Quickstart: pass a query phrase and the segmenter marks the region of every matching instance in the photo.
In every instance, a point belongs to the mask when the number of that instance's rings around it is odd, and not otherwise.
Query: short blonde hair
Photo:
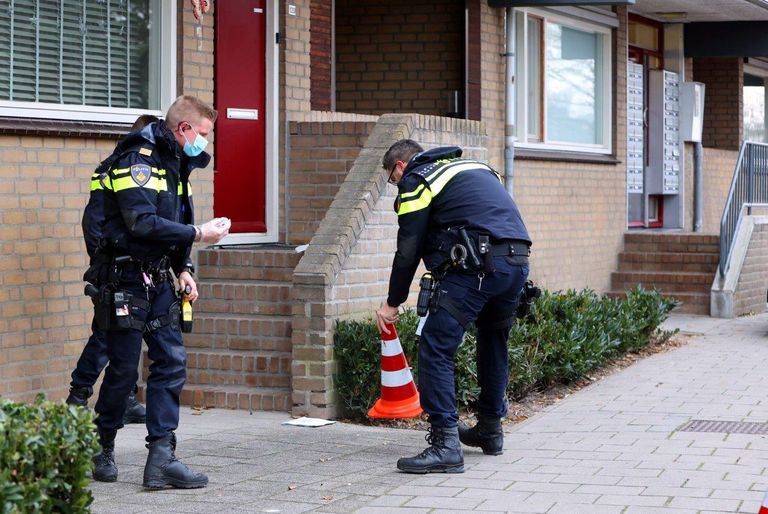
[[[170,128],[175,129],[181,122],[186,121],[192,123],[199,122],[201,118],[206,118],[215,123],[217,116],[217,111],[209,105],[196,97],[187,95],[182,95],[177,98],[169,108],[166,115],[166,123]]]

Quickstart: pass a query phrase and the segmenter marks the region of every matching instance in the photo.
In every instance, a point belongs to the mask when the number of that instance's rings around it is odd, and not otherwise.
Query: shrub
[[[519,320],[511,332],[508,346],[510,374],[508,397],[519,400],[533,390],[540,390],[555,384],[578,380],[608,361],[626,353],[639,350],[648,344],[670,312],[678,304],[675,300],[663,298],[658,291],[646,291],[638,287],[628,293],[626,299],[611,299],[589,290],[546,293],[534,302],[530,314],[523,320]],[[338,369],[335,379],[338,396],[346,415],[358,419],[365,419],[368,410],[380,395],[380,337],[374,320],[363,321],[337,321],[335,336],[335,347]],[[455,375],[457,398],[460,408],[472,407],[480,391],[477,384],[475,350],[475,330],[471,325],[455,357]],[[416,326],[419,320],[411,309],[401,315],[396,327],[406,357],[415,377],[418,371]]]
[[[91,411],[62,403],[46,402],[41,394],[33,404],[21,404],[6,400],[0,401],[0,514],[33,512],[48,513],[78,513],[89,512],[93,497],[87,488],[92,468],[92,457],[98,448]]]

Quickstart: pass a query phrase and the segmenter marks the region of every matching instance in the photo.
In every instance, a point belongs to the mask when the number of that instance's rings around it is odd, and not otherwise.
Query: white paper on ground
[[[335,421],[318,418],[301,417],[301,418],[294,419],[286,421],[281,424],[288,425],[298,426],[313,427],[318,427],[326,425],[335,423]]]

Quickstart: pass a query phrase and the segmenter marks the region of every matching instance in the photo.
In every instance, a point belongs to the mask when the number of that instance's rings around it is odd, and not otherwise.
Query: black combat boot
[[[138,390],[138,386],[135,385],[127,399],[126,408],[123,419],[123,424],[127,424],[138,423],[143,424],[146,420],[146,412],[145,408],[136,398],[136,394]]]
[[[462,450],[460,445],[457,427],[440,427],[430,426],[429,433],[426,437],[429,447],[415,457],[402,458],[397,461],[397,468],[403,472],[423,474],[435,472],[464,473],[464,463]]]
[[[65,401],[69,405],[75,405],[83,407],[87,407],[88,400],[92,394],[92,388],[88,387],[79,387],[81,388],[70,387],[69,394]]]
[[[94,480],[105,482],[114,482],[117,480],[118,470],[115,463],[114,454],[114,442],[117,430],[103,431],[99,430],[99,440],[102,450],[99,454],[93,457],[94,468],[93,475]]]
[[[500,418],[496,417],[486,417],[479,414],[478,422],[474,427],[470,428],[463,424],[459,425],[459,438],[462,443],[468,446],[481,448],[484,454],[491,455],[499,455],[503,453],[504,432],[503,432]]]
[[[205,487],[208,483],[208,478],[205,474],[192,472],[186,465],[176,459],[175,453],[176,443],[175,433],[171,433],[146,445],[149,451],[144,473],[143,487],[150,489],[162,489],[168,486],[186,489]]]

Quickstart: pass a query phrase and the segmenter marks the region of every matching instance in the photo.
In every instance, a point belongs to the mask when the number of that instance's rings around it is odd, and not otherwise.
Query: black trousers
[[[100,430],[107,431],[121,428],[128,394],[136,382],[143,337],[148,347],[148,355],[152,362],[146,390],[146,424],[148,432],[147,441],[150,442],[163,437],[177,428],[179,419],[179,398],[186,379],[186,354],[178,321],[154,330],[145,332],[137,328],[122,330],[110,330],[106,332],[107,357],[109,361],[95,408],[97,415],[96,423]],[[176,297],[171,281],[165,281],[148,290],[144,287],[140,272],[123,273],[120,285],[121,289],[141,298],[149,298],[149,311],[135,307],[131,308],[133,318],[145,323],[167,315],[176,302]]]

